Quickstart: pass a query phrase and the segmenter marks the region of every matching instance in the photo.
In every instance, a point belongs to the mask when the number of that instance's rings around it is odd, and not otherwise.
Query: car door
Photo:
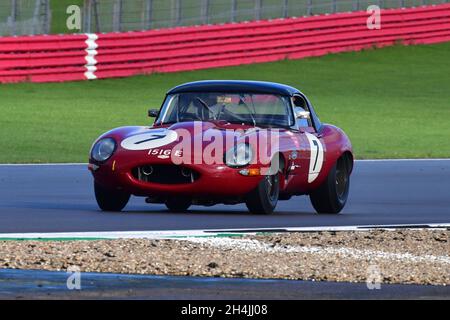
[[[295,132],[298,148],[298,150],[295,150],[295,159],[290,158],[289,168],[291,175],[294,175],[290,188],[293,193],[299,193],[306,192],[311,184],[318,178],[324,162],[326,149],[323,139],[320,134],[317,132],[311,117],[303,118],[299,118],[300,112],[310,113],[311,108],[308,100],[303,96],[298,95],[299,98],[303,101],[295,101],[295,96],[293,97],[294,109],[296,116],[296,125],[299,130]]]

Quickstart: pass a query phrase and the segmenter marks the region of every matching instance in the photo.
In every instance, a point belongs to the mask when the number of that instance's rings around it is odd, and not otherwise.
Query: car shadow
[[[171,215],[180,215],[184,216],[188,215],[197,216],[238,216],[257,217],[262,218],[266,217],[283,216],[297,216],[301,215],[306,216],[311,216],[318,215],[312,212],[302,211],[276,211],[270,215],[260,214],[253,214],[246,210],[245,209],[241,210],[229,210],[208,208],[204,209],[190,209],[185,212],[172,212],[166,209],[158,210],[144,209],[138,208],[140,209],[124,209],[121,213],[129,214],[152,215],[164,214]]]
[[[16,211],[26,210],[29,211],[37,210],[41,211],[48,210],[53,212],[62,211],[74,213],[100,213],[106,215],[119,215],[123,214],[130,215],[153,216],[157,215],[184,216],[194,216],[198,217],[205,216],[224,216],[245,217],[263,219],[267,219],[271,217],[297,217],[301,216],[306,217],[323,217],[342,216],[342,214],[338,215],[317,215],[314,211],[303,208],[299,210],[291,210],[284,208],[280,208],[270,215],[258,214],[252,214],[247,210],[245,206],[239,205],[233,205],[227,206],[221,205],[208,207],[194,206],[185,212],[177,213],[171,212],[163,205],[158,204],[154,205],[151,204],[131,203],[120,212],[104,212],[99,209],[95,201],[79,203],[75,202],[34,202],[24,201],[16,202],[2,203],[0,209],[7,211],[11,210]],[[345,216],[352,216],[355,214],[343,212]]]

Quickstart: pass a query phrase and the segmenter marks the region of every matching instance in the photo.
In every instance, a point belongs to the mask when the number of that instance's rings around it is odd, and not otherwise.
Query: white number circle
[[[125,149],[130,150],[146,150],[160,147],[171,143],[175,141],[178,137],[177,132],[173,130],[163,129],[155,129],[148,132],[139,134],[129,137],[125,139],[121,142],[121,146]]]

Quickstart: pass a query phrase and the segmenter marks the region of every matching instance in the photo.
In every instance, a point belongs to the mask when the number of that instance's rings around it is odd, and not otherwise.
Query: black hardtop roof
[[[198,81],[181,84],[169,90],[167,94],[173,94],[185,92],[216,92],[239,93],[254,93],[271,94],[286,95],[290,96],[301,93],[298,89],[292,87],[287,85],[271,82],[236,80],[206,80],[204,81]]]

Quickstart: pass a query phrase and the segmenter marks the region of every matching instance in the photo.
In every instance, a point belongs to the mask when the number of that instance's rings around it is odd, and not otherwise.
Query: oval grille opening
[[[199,178],[199,173],[189,168],[183,166],[171,165],[144,165],[139,167],[132,169],[132,174],[137,180],[145,182],[157,183],[162,184],[181,184],[192,183]]]

